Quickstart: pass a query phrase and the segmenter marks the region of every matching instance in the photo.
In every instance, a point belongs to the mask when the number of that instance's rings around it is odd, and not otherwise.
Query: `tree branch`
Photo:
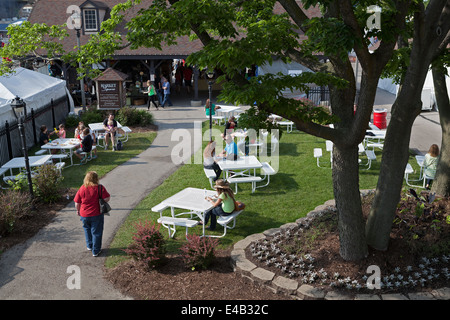
[[[299,6],[295,0],[279,0],[278,2],[281,4],[284,9],[289,15],[297,26],[304,32],[306,32],[306,27],[302,24],[309,19],[304,12]]]

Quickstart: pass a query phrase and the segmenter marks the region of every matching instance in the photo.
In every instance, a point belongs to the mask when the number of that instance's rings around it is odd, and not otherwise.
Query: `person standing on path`
[[[166,79],[168,78],[163,77],[162,79],[163,85],[162,83],[163,95],[164,93],[162,104],[161,102],[161,107],[164,108],[167,102],[169,106],[173,106],[173,105],[170,99],[170,82]]]
[[[153,103],[153,104],[156,108],[158,111],[158,106],[156,102],[157,98],[157,94],[156,89],[152,82],[149,80],[148,79],[147,84],[148,90],[145,92],[143,92],[148,94],[148,98],[147,109],[149,112],[151,103]]]
[[[110,199],[110,195],[103,185],[99,185],[99,181],[97,173],[94,171],[90,171],[86,173],[83,184],[77,192],[74,199],[76,209],[82,223],[85,234],[87,249],[91,251],[94,257],[97,257],[101,252],[104,221],[104,214],[100,213],[99,196],[101,191],[102,198],[108,203]]]

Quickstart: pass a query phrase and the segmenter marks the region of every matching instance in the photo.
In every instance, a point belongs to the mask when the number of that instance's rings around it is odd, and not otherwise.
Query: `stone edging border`
[[[248,279],[252,282],[256,283],[269,289],[276,293],[280,293],[297,300],[450,300],[450,288],[446,287],[426,292],[407,293],[407,296],[399,293],[383,294],[360,294],[344,293],[336,291],[328,291],[306,284],[302,284],[295,280],[280,276],[272,272],[257,266],[246,258],[245,249],[253,242],[263,239],[280,231],[295,226],[306,219],[313,219],[315,215],[319,214],[324,210],[331,206],[335,206],[335,200],[328,200],[324,204],[317,207],[303,218],[298,219],[295,223],[288,223],[283,225],[279,228],[275,228],[267,230],[262,233],[253,234],[239,241],[235,244],[231,253],[231,261],[235,272],[239,273],[243,277]],[[361,190],[362,195],[371,192],[371,190]]]

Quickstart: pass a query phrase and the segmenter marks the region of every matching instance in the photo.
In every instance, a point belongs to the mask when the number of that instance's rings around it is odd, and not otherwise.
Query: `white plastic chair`
[[[317,160],[317,166],[320,167],[321,167],[320,164],[320,159],[322,156],[323,155],[322,150],[321,148],[314,148],[314,156]]]
[[[332,159],[333,147],[333,142],[329,140],[326,140],[326,151],[330,153],[330,163],[332,166],[333,157]]]

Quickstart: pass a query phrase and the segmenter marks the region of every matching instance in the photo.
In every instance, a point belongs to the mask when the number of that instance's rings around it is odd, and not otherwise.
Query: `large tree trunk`
[[[365,222],[363,218],[359,187],[358,147],[345,148],[335,144],[333,150],[333,186],[336,205],[339,217],[338,221],[340,245],[340,254],[343,259],[352,261],[356,261],[366,257],[368,253],[368,249],[365,238],[364,227]]]
[[[383,148],[383,152],[379,178],[375,196],[366,226],[366,239],[368,244],[372,247],[379,250],[386,250],[388,246],[392,224],[395,214],[395,210],[400,198],[400,191],[402,187],[404,172],[409,156],[409,144],[412,126],[415,119],[421,107],[417,107],[417,97],[408,96],[405,91],[402,99],[398,98],[393,106],[393,110],[397,110],[392,115],[387,131],[386,137]]]
[[[442,132],[442,137],[440,155],[440,159],[437,168],[436,176],[432,186],[432,192],[444,196],[450,196],[450,103],[446,83],[445,76],[446,75],[439,70],[433,67],[432,71],[436,97],[437,104],[439,108],[440,121]]]
[[[366,238],[368,245],[379,250],[387,250],[393,221],[398,203],[403,182],[404,171],[409,155],[408,151],[412,125],[415,119],[421,110],[421,93],[429,65],[444,50],[448,43],[447,35],[450,27],[448,0],[430,1],[426,8],[421,4],[415,13],[414,20],[414,34],[409,65],[398,96],[392,108],[391,120],[389,124],[383,149],[383,154],[380,175],[375,196],[366,226]]]
[[[380,174],[374,199],[366,226],[366,238],[368,245],[378,250],[387,250],[389,242],[391,229],[397,205],[400,199],[400,194],[403,182],[404,172],[409,156],[409,144],[413,122],[421,110],[421,93],[423,85],[427,72],[429,64],[421,64],[417,63],[414,67],[412,61],[411,64],[397,98],[392,107],[391,114],[391,118],[387,129],[385,143],[384,141]]]
[[[355,92],[352,69],[340,70],[341,75],[350,80],[349,88],[342,90],[331,89],[331,98],[333,114],[338,116],[341,121],[335,125],[335,132],[331,139],[334,143],[333,150],[333,189],[339,217],[338,221],[340,245],[340,254],[343,259],[355,262],[368,256],[368,248],[365,237],[365,222],[363,217],[359,186],[358,144],[362,141],[371,112],[371,107],[374,102],[378,77],[370,76],[364,71],[361,83],[362,93],[360,97],[356,117],[353,113],[353,107]]]

